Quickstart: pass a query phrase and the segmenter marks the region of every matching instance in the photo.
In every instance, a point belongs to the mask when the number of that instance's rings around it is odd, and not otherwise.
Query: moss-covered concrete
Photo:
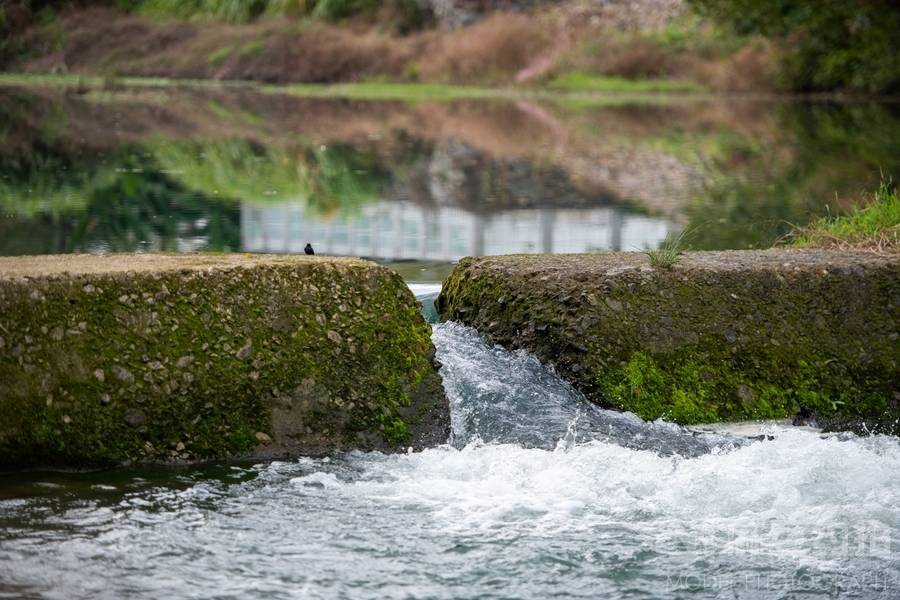
[[[442,317],[473,325],[490,339],[511,348],[526,348],[553,366],[592,400],[607,407],[631,411],[646,419],[662,418],[683,424],[813,415],[829,428],[897,432],[900,403],[900,256],[813,250],[760,251],[687,253],[671,269],[653,269],[643,253],[554,256],[510,256],[463,260],[445,283],[437,304]]]
[[[434,365],[430,332],[410,291],[396,273],[372,263],[349,259],[223,255],[114,255],[105,257],[83,256],[0,258],[0,463],[1,467],[113,465],[138,461],[195,460],[247,455],[272,457],[325,452],[340,448],[389,450],[443,443],[449,432],[448,406]]]

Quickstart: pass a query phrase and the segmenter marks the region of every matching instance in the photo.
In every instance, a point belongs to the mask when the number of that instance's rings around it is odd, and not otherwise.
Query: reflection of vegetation
[[[183,143],[159,142],[149,145],[158,164],[186,187],[209,195],[236,200],[255,202],[277,199],[305,201],[310,208],[325,212],[352,211],[377,198],[388,178],[388,173],[379,166],[374,155],[343,145],[301,147],[291,151],[238,140],[220,142],[189,142]]]
[[[315,147],[305,152],[308,177],[311,189],[309,205],[323,209],[358,207],[377,198],[384,184],[388,181],[389,173],[378,168],[373,155],[361,154],[347,145]]]
[[[99,247],[109,250],[159,249],[168,250],[203,248],[221,250],[239,248],[239,211],[235,202],[304,201],[309,208],[323,212],[352,211],[377,198],[389,176],[378,164],[375,155],[344,146],[302,146],[292,151],[241,141],[205,142],[177,142],[158,140],[142,146],[123,148],[111,156],[70,159],[41,145],[28,153],[0,160],[0,210],[26,229],[36,231],[31,241],[10,239],[0,245],[0,253],[75,251]]]
[[[83,210],[100,190],[112,187],[133,191],[146,184],[146,177],[137,177],[136,173],[162,173],[175,185],[224,202],[265,202],[275,200],[304,200],[311,208],[325,212],[352,211],[377,198],[389,176],[373,154],[344,145],[303,146],[290,151],[239,140],[215,142],[174,142],[167,140],[157,140],[144,146],[124,149],[105,159],[80,160],[76,162],[42,148],[26,156],[4,159],[0,165],[0,207],[5,213],[28,217],[38,214],[58,214]]]
[[[867,190],[876,189],[883,174],[897,179],[900,172],[900,111],[896,105],[858,104],[816,104],[785,111],[781,119],[789,143],[798,150],[792,166],[794,170],[811,174],[807,181],[808,192],[833,199],[836,194],[857,199]]]
[[[809,213],[814,215],[819,205],[814,199],[806,203],[797,195],[793,181],[773,177],[767,182],[768,177],[764,175],[758,179],[752,179],[742,174],[730,172],[717,176],[703,191],[688,211],[690,226],[694,231],[693,244],[697,249],[715,250],[726,249],[767,248],[791,230],[791,223],[807,223]]]
[[[161,174],[152,171],[123,177],[107,187],[96,190],[86,211],[78,215],[77,224],[73,229],[72,243],[74,248],[90,248],[99,247],[111,251],[125,251],[139,249],[178,251],[202,249],[211,250],[238,250],[240,245],[239,209],[233,205],[225,204],[185,189]]]
[[[22,216],[33,216],[40,213],[56,214],[83,210],[95,190],[109,185],[122,175],[113,167],[101,164],[86,164],[82,161],[76,161],[46,149],[42,148],[29,155],[4,159],[0,165],[0,208],[4,213]]]
[[[796,231],[793,237],[793,244],[799,246],[807,246],[849,248],[862,248],[882,251],[900,249],[900,191],[893,187],[890,181],[884,180],[869,203],[861,207],[854,207],[848,214],[834,218],[824,218]]]
[[[57,206],[43,205],[50,210],[33,211],[34,205],[29,204],[27,210],[18,212],[5,226],[17,234],[0,236],[0,254],[49,253],[96,250],[117,251],[148,250],[234,250],[239,248],[239,212],[237,208],[189,191],[158,172],[125,169],[117,173],[118,177],[98,179],[79,189],[70,182],[66,183],[50,197],[63,202]],[[69,202],[64,193],[72,192],[78,202]],[[90,178],[91,171],[79,171],[85,180]],[[10,200],[4,188],[2,197],[5,203]]]
[[[235,214],[235,202],[304,202],[308,214],[353,213],[362,205],[379,197],[390,181],[400,186],[421,185],[432,175],[419,160],[429,155],[434,145],[403,138],[402,157],[394,144],[379,154],[347,144],[322,145],[298,141],[266,145],[248,140],[179,140],[152,138],[139,145],[119,148],[104,157],[75,153],[69,129],[83,131],[78,123],[60,121],[47,107],[34,116],[33,100],[14,105],[7,101],[3,111],[12,118],[0,124],[0,135],[8,138],[6,154],[25,138],[31,146],[0,159],[0,213],[12,216],[26,228],[66,233],[53,247],[80,247],[98,240],[105,226],[120,248],[133,247],[124,233],[162,245],[177,237],[160,222],[145,229],[124,223],[141,218],[160,221],[167,212],[162,200],[168,198],[187,232],[192,218],[211,222],[213,212]],[[850,206],[864,190],[875,187],[881,173],[900,181],[900,115],[895,107],[859,104],[799,104],[773,108],[777,126],[756,129],[756,134],[714,120],[715,127],[678,125],[656,113],[656,120],[642,118],[644,113],[613,113],[615,123],[623,122],[622,131],[595,128],[603,134],[585,140],[602,148],[648,144],[703,172],[707,187],[687,210],[692,246],[702,249],[767,247],[791,230],[825,214]],[[506,178],[495,176],[496,165],[489,160],[476,166],[452,165],[465,170],[467,198],[483,200],[485,193],[502,201],[511,193]],[[546,198],[559,198],[555,173],[533,158],[527,162],[528,179],[515,179],[537,206]],[[223,119],[270,120],[271,116],[229,109],[209,99]],[[234,237],[222,232],[214,243],[231,248]],[[566,122],[567,128],[590,130],[584,121]],[[647,125],[633,136],[632,121]],[[94,215],[92,224],[79,224],[86,214]],[[469,207],[484,207],[480,200]],[[72,114],[59,112],[74,121]]]
[[[812,105],[786,106],[779,117],[783,137],[774,144],[744,146],[734,155],[725,154],[706,168],[709,183],[687,212],[691,228],[696,230],[692,242],[699,248],[712,249],[768,247],[790,232],[793,226],[803,225],[831,210],[839,210],[858,201],[866,190],[875,187],[882,174],[897,179],[900,175],[900,115],[882,105]],[[781,148],[783,152],[773,153],[773,145]]]

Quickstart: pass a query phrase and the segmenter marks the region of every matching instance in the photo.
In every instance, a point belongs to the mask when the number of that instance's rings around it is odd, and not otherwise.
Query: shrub
[[[406,33],[424,27],[432,21],[428,3],[417,0],[189,0],[113,0],[115,5],[125,11],[137,11],[163,18],[184,19],[199,17],[213,18],[236,23],[251,21],[263,15],[276,16],[306,15],[332,22],[359,15],[377,15],[396,33]]]
[[[758,34],[779,41],[788,51],[782,66],[785,86],[795,90],[804,91],[844,89],[877,93],[888,93],[900,90],[900,53],[897,46],[897,37],[900,30],[900,4],[894,0],[868,0],[864,2],[853,2],[810,0],[688,0],[700,13],[725,24],[736,34]]]
[[[231,22],[245,22],[254,19],[267,10],[269,2],[266,0],[143,0],[140,4],[139,8],[142,12],[156,16],[167,18],[188,19],[194,17],[212,17]]]
[[[311,13],[315,17],[330,21],[335,21],[361,13],[374,11],[378,5],[377,0],[317,0],[313,5]]]

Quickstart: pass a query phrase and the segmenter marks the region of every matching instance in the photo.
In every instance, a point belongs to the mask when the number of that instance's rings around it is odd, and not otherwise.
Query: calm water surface
[[[363,256],[400,265],[408,279],[440,281],[455,260],[468,255],[545,252],[587,252],[655,248],[669,235],[688,229],[690,246],[698,249],[768,247],[794,225],[845,208],[875,186],[881,173],[900,179],[900,105],[718,101],[706,100],[607,106],[518,101],[415,103],[304,99],[231,90],[79,91],[7,88],[0,91],[0,254],[132,251],[137,250],[299,252],[308,241],[322,254]]]

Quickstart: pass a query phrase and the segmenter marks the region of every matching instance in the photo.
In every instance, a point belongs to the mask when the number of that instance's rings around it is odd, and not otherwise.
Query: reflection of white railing
[[[307,215],[302,203],[244,204],[241,209],[241,240],[244,251],[278,253],[302,253],[306,243],[311,242],[319,254],[361,256],[383,259],[408,259],[454,261],[464,256],[521,253],[554,253],[655,248],[675,226],[663,219],[631,214],[612,207],[585,209],[522,209],[502,211],[483,215],[451,207],[426,208],[409,202],[381,201],[364,206],[356,216],[330,218]]]

